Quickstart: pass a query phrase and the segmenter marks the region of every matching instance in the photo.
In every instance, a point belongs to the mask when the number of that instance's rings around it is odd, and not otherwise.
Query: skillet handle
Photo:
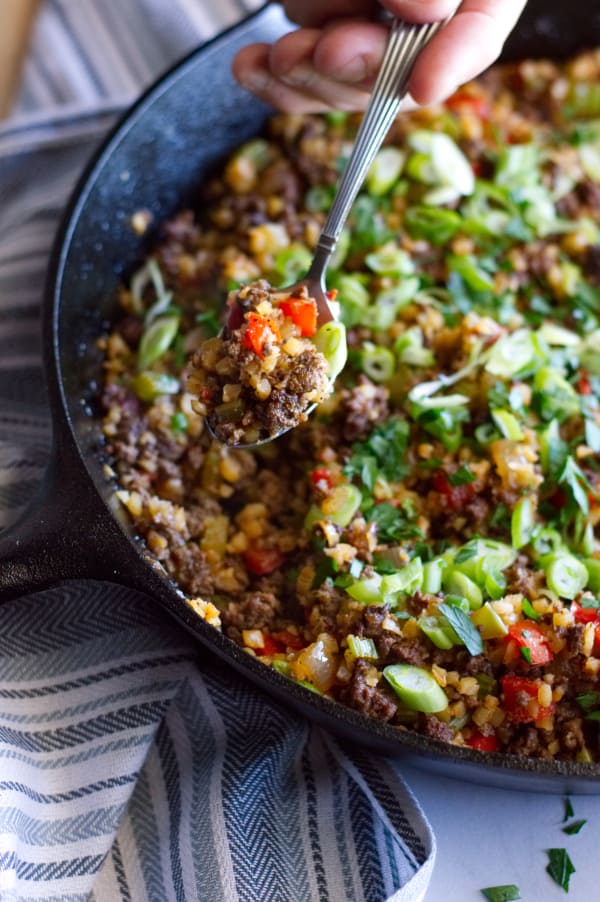
[[[131,544],[105,506],[70,442],[59,440],[53,451],[41,488],[19,520],[0,536],[0,602],[49,587],[65,580],[80,578],[109,580],[131,586],[136,584],[132,572],[132,558],[137,556]]]

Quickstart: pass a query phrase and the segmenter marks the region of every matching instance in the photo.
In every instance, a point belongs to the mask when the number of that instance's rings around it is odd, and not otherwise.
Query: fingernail
[[[363,55],[359,55],[348,61],[344,66],[340,67],[334,75],[335,79],[346,82],[355,83],[364,81],[370,74],[369,68]]]
[[[305,63],[300,63],[294,67],[287,73],[281,76],[281,81],[288,85],[298,87],[304,87],[311,83],[315,77],[315,71],[313,67]]]
[[[246,89],[254,93],[262,93],[268,86],[271,79],[269,74],[260,70],[251,70],[240,75],[240,84]]]

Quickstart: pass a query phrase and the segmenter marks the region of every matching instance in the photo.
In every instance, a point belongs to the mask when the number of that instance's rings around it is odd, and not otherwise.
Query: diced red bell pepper
[[[314,487],[322,491],[328,491],[332,488],[333,482],[331,471],[324,467],[319,467],[311,472],[311,480]]]
[[[292,320],[299,329],[302,336],[311,337],[315,335],[317,327],[317,311],[316,304],[313,298],[297,298],[291,297],[280,301],[279,306],[285,316]]]
[[[446,106],[452,110],[459,111],[462,109],[468,109],[480,118],[485,119],[489,117],[490,109],[488,100],[484,97],[474,94],[466,90],[459,90],[446,100]]]
[[[275,654],[280,653],[285,650],[283,645],[272,636],[263,632],[263,648],[257,650],[258,655],[262,656],[266,655],[271,656]]]
[[[594,646],[597,649],[600,645],[600,611],[596,608],[585,608],[577,602],[573,601],[570,608],[576,623],[584,624],[591,623],[595,623]]]
[[[478,731],[474,731],[465,742],[472,748],[480,751],[491,752],[499,751],[500,745],[499,740],[495,734],[485,735]]]
[[[265,344],[279,339],[279,332],[275,324],[270,320],[258,314],[252,312],[248,314],[246,326],[243,333],[242,342],[243,346],[251,350],[259,357],[263,358]]]
[[[508,718],[514,722],[521,723],[531,722],[542,719],[553,713],[555,704],[545,707],[539,706],[535,716],[530,713],[529,702],[533,699],[537,699],[539,689],[541,685],[541,680],[527,678],[510,674],[501,677],[501,683],[504,700],[504,708]]]
[[[244,562],[248,570],[255,575],[266,575],[273,572],[283,565],[286,556],[277,548],[263,548],[256,546],[250,546],[243,555]]]
[[[581,375],[577,383],[577,388],[580,395],[588,395],[592,394],[592,386],[589,379],[585,375]]]
[[[300,636],[287,630],[283,630],[281,631],[273,632],[272,637],[283,646],[283,651],[286,648],[290,648],[298,650],[304,647],[306,643]]]
[[[449,508],[453,510],[460,510],[473,498],[475,491],[473,483],[469,483],[457,486],[452,486],[447,475],[444,471],[438,471],[433,476],[432,483],[434,490],[445,497]]]
[[[516,642],[519,648],[529,650],[529,662],[533,665],[543,665],[548,663],[553,659],[554,655],[544,633],[538,625],[532,621],[528,620],[516,622],[509,627],[507,636],[507,640]]]

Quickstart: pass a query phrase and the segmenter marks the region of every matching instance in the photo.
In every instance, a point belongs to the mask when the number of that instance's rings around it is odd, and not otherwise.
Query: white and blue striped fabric
[[[414,902],[424,897],[436,854],[428,822],[400,778],[398,765],[346,746],[264,696],[204,652],[201,661],[193,642],[143,595],[105,584],[81,581],[0,606],[0,900],[200,900],[204,902],[340,902],[347,900]],[[0,128],[0,527],[10,524],[36,489],[50,449],[50,426],[44,398],[38,317],[47,257],[62,206],[84,162],[113,121],[116,113],[177,57],[257,5],[249,0],[169,0],[44,0],[15,113]]]

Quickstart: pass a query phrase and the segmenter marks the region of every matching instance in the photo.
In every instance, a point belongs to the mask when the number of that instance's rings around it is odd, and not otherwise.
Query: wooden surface
[[[0,117],[6,116],[9,111],[18,86],[22,65],[39,0],[0,0]]]

